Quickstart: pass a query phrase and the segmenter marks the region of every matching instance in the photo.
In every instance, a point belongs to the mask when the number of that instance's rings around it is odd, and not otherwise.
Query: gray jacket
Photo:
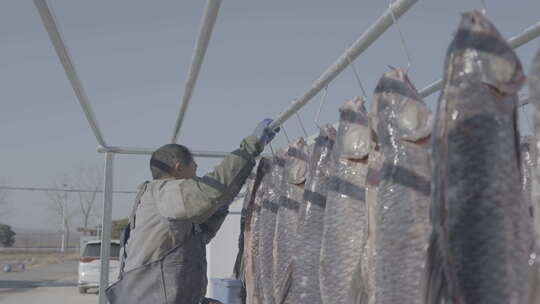
[[[240,148],[227,155],[221,163],[209,174],[191,179],[172,179],[154,180],[146,183],[146,189],[142,195],[135,214],[135,222],[125,249],[127,256],[125,260],[125,277],[130,273],[136,274],[140,268],[161,261],[161,277],[163,281],[166,303],[178,303],[195,304],[207,291],[205,246],[218,231],[228,212],[228,207],[240,190],[255,165],[254,155],[258,155],[263,149],[255,136],[249,136],[242,141]]]

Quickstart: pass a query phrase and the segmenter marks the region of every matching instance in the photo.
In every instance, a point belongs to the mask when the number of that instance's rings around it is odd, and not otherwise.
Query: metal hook
[[[271,151],[272,156],[275,157],[274,149],[273,148],[271,143],[268,143],[268,145]]]
[[[396,17],[395,16],[393,8],[394,1],[390,0],[389,8],[390,10],[393,21],[393,23],[395,26],[399,34],[400,38],[405,54],[407,58],[407,66],[406,71],[410,70],[411,64],[411,56],[407,45],[403,34],[400,28],[399,23]]]
[[[325,87],[325,89],[323,95],[322,95],[318,111],[315,118],[315,124],[319,129],[321,128],[318,123],[319,121],[320,116],[322,108],[326,100],[328,88],[329,87]]]
[[[360,78],[357,70],[355,66],[354,61],[353,63],[347,53],[347,58],[352,69],[359,86],[367,102],[368,98],[368,97],[363,85]]]
[[[309,136],[306,130],[298,112],[295,112],[295,114],[301,127],[306,138],[309,137]]]
[[[280,127],[283,132],[284,135],[289,145],[291,144],[291,142],[285,129],[283,123]]]

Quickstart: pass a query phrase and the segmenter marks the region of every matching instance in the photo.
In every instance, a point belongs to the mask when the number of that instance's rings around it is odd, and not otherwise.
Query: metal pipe
[[[50,39],[62,64],[67,77],[68,78],[86,117],[87,120],[100,146],[107,146],[98,125],[95,116],[81,82],[79,78],[67,49],[51,12],[47,4],[46,0],[34,0],[34,3],[41,17],[43,23],[48,33]]]
[[[540,36],[540,22],[537,22],[523,31],[519,34],[514,36],[507,40],[507,43],[514,49],[519,47],[523,45]],[[419,91],[420,97],[424,98],[438,91],[442,88],[443,82],[442,78],[430,84],[424,88]]]
[[[6,186],[0,186],[0,190],[4,190],[25,191],[32,191],[55,192],[65,192],[88,193],[101,193],[104,191],[102,190],[97,190],[75,189],[65,189],[57,188],[35,187],[28,187]],[[113,191],[113,193],[126,194],[134,194],[138,192],[134,191]]]
[[[181,106],[175,125],[173,135],[171,142],[176,143],[183,121],[186,112],[198,77],[211,36],[213,28],[215,24],[221,3],[221,0],[208,0],[205,10],[199,34],[193,54],[192,61],[185,86],[185,88]]]
[[[157,149],[153,148],[148,148],[126,147],[112,146],[106,147],[98,146],[97,151],[101,153],[106,153],[108,152],[118,154],[124,154],[145,155],[150,155]],[[197,150],[192,152],[193,156],[197,157],[216,158],[222,158],[229,154],[229,152],[209,151]]]
[[[101,249],[100,258],[101,265],[100,270],[99,293],[99,304],[106,304],[107,302],[105,291],[108,286],[109,280],[110,242],[111,244],[112,218],[112,203],[113,181],[113,167],[114,153],[107,152],[105,156],[104,183],[104,191],[102,217]]]
[[[273,129],[277,128],[293,115],[312,99],[316,95],[333,80],[353,61],[378,39],[393,23],[392,12],[397,20],[412,6],[419,0],[399,0],[392,3],[390,7],[361,35],[359,39],[354,42],[352,46],[347,49],[337,60],[312,83],[311,88],[306,91],[303,95],[292,103],[289,108],[277,117],[269,127]]]

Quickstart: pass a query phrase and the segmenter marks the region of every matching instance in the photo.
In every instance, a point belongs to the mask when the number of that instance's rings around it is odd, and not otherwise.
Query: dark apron
[[[196,224],[193,229],[183,242],[169,251],[158,260],[143,265],[124,273],[125,253],[121,260],[119,280],[106,289],[107,298],[111,304],[198,304],[205,294],[207,285],[206,270],[206,258],[205,245],[202,234]],[[125,248],[130,232],[134,227],[135,221],[135,213],[140,202],[140,198],[146,189],[146,183],[139,192],[130,219],[130,223],[125,229],[121,238],[121,245]]]

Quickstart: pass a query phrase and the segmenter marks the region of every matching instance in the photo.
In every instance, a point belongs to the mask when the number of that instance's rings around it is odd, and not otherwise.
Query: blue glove
[[[260,122],[255,129],[252,134],[252,135],[257,137],[262,144],[265,145],[271,142],[272,140],[279,131],[280,130],[279,126],[276,130],[272,130],[267,127],[272,123],[272,119],[267,118]]]

